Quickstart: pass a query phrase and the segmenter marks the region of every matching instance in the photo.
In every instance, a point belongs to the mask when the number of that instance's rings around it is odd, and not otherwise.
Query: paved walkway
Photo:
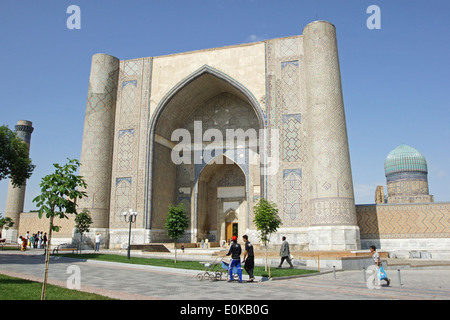
[[[401,284],[400,286],[397,270],[390,270],[391,285],[387,287],[382,285],[380,289],[369,289],[364,281],[363,271],[343,271],[299,278],[251,283],[228,283],[224,281],[199,281],[195,278],[198,271],[180,270],[167,268],[100,262],[91,260],[85,261],[60,257],[52,257],[49,270],[49,283],[66,287],[75,270],[79,271],[81,286],[81,290],[100,294],[123,300],[188,300],[192,301],[227,300],[244,300],[248,303],[252,300],[385,300],[393,299],[410,300],[434,299],[439,300],[450,300],[450,269],[439,269],[401,270]],[[25,253],[10,251],[0,252],[0,273],[42,282],[44,267],[44,255],[35,250]]]

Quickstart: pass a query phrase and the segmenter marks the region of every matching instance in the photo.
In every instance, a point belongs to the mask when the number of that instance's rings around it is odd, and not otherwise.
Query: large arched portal
[[[219,71],[205,66],[184,80],[169,92],[161,102],[153,115],[150,129],[147,197],[147,227],[150,231],[150,242],[163,242],[169,240],[163,227],[169,204],[183,203],[188,210],[190,225],[182,242],[196,242],[206,238],[212,241],[226,240],[228,223],[233,223],[235,228],[239,228],[239,235],[249,228],[250,195],[253,199],[255,189],[259,196],[261,188],[261,174],[258,153],[259,131],[263,126],[264,120],[258,104],[252,94],[240,84]]]

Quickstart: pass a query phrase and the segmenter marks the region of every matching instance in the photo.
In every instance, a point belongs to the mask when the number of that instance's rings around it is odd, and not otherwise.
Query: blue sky
[[[67,158],[80,158],[91,58],[95,53],[107,53],[123,60],[219,47],[301,34],[304,27],[316,18],[332,22],[337,28],[339,52],[356,203],[373,203],[376,185],[386,185],[384,174],[384,161],[389,152],[402,143],[409,144],[422,152],[428,161],[430,194],[435,195],[435,201],[450,201],[450,108],[450,94],[448,77],[450,73],[450,0],[421,1],[391,0],[268,1],[258,0],[130,0],[126,1],[104,0],[42,0],[36,1],[0,0],[0,59],[3,63],[0,69],[0,124],[13,128],[18,120],[31,120],[35,129],[31,142],[31,158],[37,167],[27,185],[25,212],[35,208],[32,200],[39,192],[39,183],[42,177],[54,171],[51,163],[65,163]],[[81,8],[81,30],[70,30],[66,27],[67,9],[72,4]],[[369,5],[378,5],[381,10],[381,30],[368,30],[366,20],[371,16],[365,12]],[[8,182],[4,179],[0,184],[0,212],[4,212]]]

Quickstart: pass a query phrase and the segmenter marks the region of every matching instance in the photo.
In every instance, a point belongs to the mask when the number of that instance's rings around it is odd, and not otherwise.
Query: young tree
[[[189,224],[189,222],[184,205],[181,203],[177,206],[169,206],[169,211],[165,223],[165,227],[167,231],[168,236],[174,241],[175,247],[175,258],[174,263],[178,262],[177,261],[177,241],[184,233]]]
[[[15,132],[9,129],[8,126],[0,126],[0,180],[7,178],[10,178],[14,187],[19,187],[25,184],[26,180],[30,177],[35,167],[30,160],[28,146],[17,136]]]
[[[80,187],[86,188],[87,184],[82,177],[75,174],[80,164],[78,160],[74,159],[69,159],[68,163],[62,166],[58,164],[54,164],[55,172],[42,178],[40,185],[41,189],[41,194],[33,199],[39,209],[39,219],[45,214],[50,222],[48,238],[48,243],[46,251],[44,279],[41,296],[41,300],[45,300],[45,294],[48,274],[49,260],[51,247],[52,231],[58,232],[60,228],[54,224],[54,218],[67,219],[69,214],[77,214],[76,207],[76,200],[86,196],[86,192],[76,190]]]
[[[10,217],[0,218],[0,236],[1,234],[2,230],[4,227],[6,231],[7,230],[12,227],[13,227],[14,223],[14,222]]]
[[[278,210],[275,203],[269,201],[263,198],[261,198],[259,202],[254,206],[254,222],[256,227],[260,234],[260,240],[264,243],[265,249],[265,271],[267,271],[268,261],[268,242],[270,242],[270,238],[271,234],[275,233],[279,227],[282,223],[280,218],[278,215]],[[270,271],[270,265],[269,268],[269,277],[271,276]]]
[[[92,218],[89,211],[87,209],[83,209],[75,218],[75,226],[78,231],[79,234],[80,232],[80,253],[81,253],[83,242],[83,235],[85,232],[89,232],[90,225],[93,223]]]

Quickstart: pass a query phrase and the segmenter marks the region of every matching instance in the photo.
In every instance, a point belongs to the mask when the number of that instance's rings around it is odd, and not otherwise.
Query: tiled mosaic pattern
[[[357,216],[361,239],[403,239],[426,238],[450,238],[450,203],[430,203],[428,204],[405,204],[383,205],[356,206]]]
[[[100,54],[93,57],[87,103],[81,157],[81,161],[80,175],[84,176],[88,186],[87,189],[88,197],[83,198],[79,202],[80,209],[85,208],[89,209],[93,217],[93,227],[105,228],[109,228],[110,191],[109,187],[111,184],[111,157],[113,149],[116,99],[119,71],[119,60],[110,56]]]
[[[133,80],[131,81],[124,81],[122,85],[121,103],[120,107],[119,122],[122,125],[128,126],[133,124],[135,116],[136,111],[138,110],[136,107],[136,99],[138,95],[137,90],[137,80]]]
[[[301,161],[301,157],[302,143],[300,136],[301,132],[301,114],[295,114],[293,115],[283,115],[283,140],[282,151],[283,161],[292,162]]]
[[[284,197],[283,206],[283,220],[288,221],[289,219],[294,220],[300,215],[302,215],[302,174],[301,170],[295,169],[288,169],[283,171],[283,199]]]
[[[308,158],[311,172],[310,176],[312,180],[309,186],[311,201],[311,225],[356,225],[356,220],[351,170],[346,126],[342,93],[340,72],[335,30],[331,24],[316,22],[308,25],[304,30],[304,42],[307,90],[308,112]]]
[[[132,179],[128,177],[129,178],[117,178],[116,180],[115,187],[116,191],[115,196],[115,208],[114,223],[124,223],[123,212],[127,212],[131,209],[133,209],[131,205],[132,204],[131,200],[132,194]]]
[[[390,197],[403,196],[407,197],[408,196],[412,197],[417,196],[429,195],[428,182],[421,180],[409,180],[411,181],[405,180],[407,181],[398,181],[387,183],[388,192],[388,196]]]
[[[117,171],[131,171],[133,168],[134,143],[134,129],[127,130],[123,130],[119,131],[119,138],[117,154]]]
[[[300,78],[299,71],[299,64],[298,60],[281,62],[281,78],[282,90],[283,108],[287,110],[298,110],[299,104],[299,96],[300,92],[299,79]],[[281,42],[284,43],[285,41]]]
[[[126,228],[125,220],[120,216],[124,209],[131,208],[138,213],[136,227],[142,227],[146,224],[145,209],[145,167],[147,135],[147,125],[149,110],[149,104],[152,58],[143,58],[120,62],[119,84],[117,94],[117,106],[114,139],[113,165],[111,191],[110,228]]]
[[[385,172],[386,178],[397,173],[403,173],[407,172],[416,173],[422,173],[426,175],[428,171],[427,163],[425,158],[419,151],[412,147],[404,144],[402,144],[390,152],[385,160]]]
[[[304,187],[307,182],[307,168],[306,145],[306,128],[303,124],[306,117],[306,101],[304,73],[303,41],[302,36],[269,40],[266,45],[267,67],[267,101],[266,105],[267,123],[268,130],[279,130],[281,142],[270,141],[268,150],[269,156],[273,157],[278,154],[280,161],[280,167],[276,176],[265,176],[267,197],[271,201],[277,203],[283,223],[283,227],[300,227],[308,225],[307,204],[307,188]]]

